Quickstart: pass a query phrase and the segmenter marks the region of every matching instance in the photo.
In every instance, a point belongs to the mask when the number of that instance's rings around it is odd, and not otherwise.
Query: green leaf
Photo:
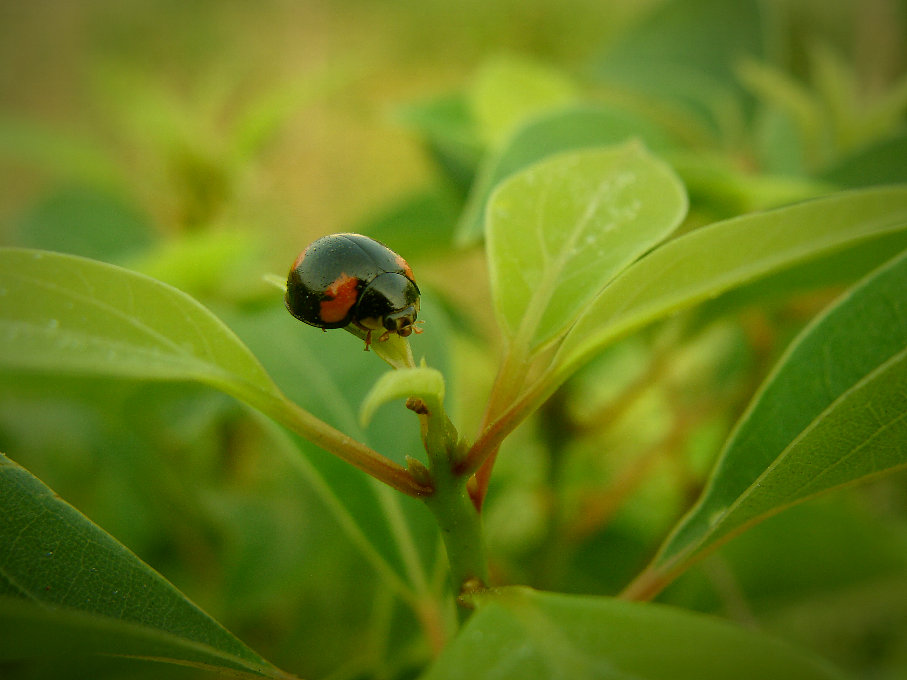
[[[96,374],[160,380],[198,380],[242,397],[259,392],[276,395],[276,388],[253,355],[223,323],[189,296],[160,282],[114,266],[69,255],[18,249],[5,249],[0,251],[0,366],[16,369]]]
[[[907,187],[901,186],[846,192],[771,211],[756,213],[716,223],[681,236],[663,245],[626,270],[590,304],[564,340],[557,357],[554,383],[559,384],[606,345],[650,323],[739,286],[809,261],[907,228]]]
[[[658,680],[765,680],[816,680],[842,677],[826,663],[757,632],[745,630],[708,616],[659,605],[634,603],[606,598],[581,597],[538,592],[523,588],[505,588],[478,598],[479,609],[452,644],[446,647],[432,668],[421,678],[425,680],[503,678],[537,679]]]
[[[377,381],[367,395],[362,405],[360,413],[360,422],[364,427],[369,423],[378,407],[392,400],[416,397],[428,402],[430,410],[443,404],[445,388],[443,375],[437,370],[425,367],[419,368],[404,368],[386,373]]]
[[[484,161],[470,193],[458,227],[457,240],[463,244],[477,242],[483,237],[486,208],[493,190],[504,179],[553,154],[583,148],[621,143],[634,138],[641,139],[648,148],[658,151],[669,145],[666,134],[658,127],[639,115],[633,115],[619,109],[600,106],[577,105],[531,119],[511,136],[503,147]]]
[[[287,677],[242,643],[131,552],[65,502],[22,467],[0,454],[0,546],[0,596],[0,659],[33,658],[52,654],[57,647],[71,654],[98,653],[124,655],[240,672],[258,676]]]
[[[274,384],[253,354],[219,319],[192,298],[160,282],[126,270],[82,258],[39,251],[0,249],[0,333],[0,367],[161,380],[192,380],[207,384],[248,403],[339,457],[406,493],[413,493],[410,480],[404,470],[290,402]]]
[[[605,285],[624,268],[676,228],[684,216],[687,205],[683,186],[670,168],[635,142],[615,147],[574,152],[547,159],[510,178],[496,190],[489,205],[487,237],[492,288],[500,324],[512,341],[536,348],[563,331]]]
[[[907,165],[902,161],[907,155],[907,134],[902,134],[866,147],[839,161],[821,174],[823,180],[846,187],[859,187],[907,182]]]
[[[702,498],[670,536],[654,562],[658,570],[686,560],[757,521],[817,494],[907,465],[907,411],[907,297],[907,253],[903,254],[859,283],[798,336],[760,390],[732,434]]]
[[[100,145],[92,144],[83,134],[58,128],[32,119],[3,114],[0,118],[0,153],[4,158],[55,176],[62,182],[118,189],[123,187],[123,173],[114,160]]]
[[[626,32],[597,58],[594,66],[596,73],[610,90],[617,88],[622,95],[644,100],[641,104],[649,115],[661,116],[663,122],[692,135],[704,124],[724,132],[733,139],[743,131],[747,103],[734,67],[745,57],[760,58],[768,41],[765,35],[766,13],[758,0],[739,0],[735,2],[720,0],[679,0],[657,5],[648,17]]]
[[[17,221],[16,244],[33,248],[46,248],[108,261],[130,256],[150,246],[155,233],[148,217],[124,197],[111,191],[82,186],[64,186],[55,189],[37,200]]]
[[[530,117],[549,109],[561,107],[575,100],[577,93],[575,85],[561,72],[528,60],[510,57],[503,57],[489,61],[480,71],[469,93],[472,114],[485,141],[493,147],[501,144],[512,131]]]

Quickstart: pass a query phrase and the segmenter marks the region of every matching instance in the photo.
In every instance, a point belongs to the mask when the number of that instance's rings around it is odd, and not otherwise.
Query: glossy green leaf
[[[907,466],[907,299],[907,252],[862,281],[799,335],[754,399],[731,436],[702,499],[674,531],[655,560],[656,570],[688,558],[759,520],[819,493],[872,476]]]
[[[907,187],[900,186],[847,192],[770,211],[751,214],[713,224],[684,235],[663,245],[626,270],[589,305],[566,337],[556,359],[556,384],[562,381],[609,343],[670,314],[761,278],[907,227]]]
[[[115,654],[227,670],[268,677],[288,677],[243,644],[131,552],[65,502],[23,468],[0,454],[0,546],[0,615],[0,659],[31,658],[52,654],[57,646],[71,654]]]
[[[257,393],[276,394],[276,388],[253,355],[224,324],[192,298],[160,282],[117,267],[77,257],[41,251],[3,249],[0,258],[0,365],[16,369],[71,372],[166,380],[199,380],[239,396]]]
[[[551,157],[511,177],[496,190],[489,204],[487,232],[490,274],[499,323],[511,340],[535,348],[562,332],[593,298],[620,271],[672,231],[684,217],[687,205],[683,186],[671,169],[636,142],[613,147],[580,151]]]
[[[485,160],[472,187],[458,227],[457,240],[464,244],[480,241],[484,237],[486,208],[492,192],[497,185],[508,177],[553,154],[584,148],[622,143],[630,139],[640,139],[650,149],[658,151],[668,146],[667,136],[661,129],[641,116],[631,114],[619,109],[602,106],[578,105],[530,119],[525,125],[518,128],[502,147]]]
[[[613,599],[562,595],[538,592],[523,588],[506,588],[481,596],[477,613],[424,676],[423,680],[515,678],[522,680],[583,679],[612,680],[748,680],[828,680],[842,677],[826,663],[770,637],[725,623],[718,619],[660,605],[632,603]]]
[[[362,405],[360,413],[360,420],[363,425],[367,425],[371,420],[376,410],[383,404],[396,399],[405,399],[411,397],[417,397],[429,403],[429,408],[443,404],[445,387],[443,375],[437,370],[425,367],[419,368],[405,368],[386,373],[377,381],[366,397]]]

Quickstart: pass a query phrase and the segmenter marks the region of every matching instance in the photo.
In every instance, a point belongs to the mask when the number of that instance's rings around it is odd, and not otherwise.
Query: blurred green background
[[[425,292],[426,333],[412,340],[416,353],[446,372],[456,423],[471,437],[497,360],[497,342],[482,253],[469,229],[469,193],[483,166],[526,115],[563,102],[604,104],[633,130],[661,141],[691,190],[692,210],[688,226],[841,188],[907,180],[904,110],[907,99],[907,4],[894,0],[782,1],[660,0],[330,1],[151,0],[6,2],[0,3],[0,242],[80,254],[137,269],[185,290],[216,311],[252,348],[285,391],[314,413],[398,459],[420,448],[410,415],[385,407],[367,433],[356,430],[357,404],[384,367],[344,333],[317,334],[292,320],[263,274],[284,275],[301,247],[322,234],[359,229],[383,239],[408,258]],[[267,658],[304,678],[412,677],[432,653],[413,613],[386,594],[314,486],[273,451],[302,450],[396,567],[394,542],[363,477],[207,389],[67,377],[0,375],[0,448],[119,539]],[[577,592],[614,593],[640,568],[665,531],[695,496],[727,430],[784,344],[832,295],[811,291],[682,336],[667,356],[662,350],[678,336],[670,325],[615,347],[580,375],[541,413],[542,428],[522,427],[502,453],[486,514],[495,571],[501,580]],[[896,678],[907,663],[907,489],[897,478],[789,512],[739,539],[665,595],[667,600],[764,627],[873,677]],[[435,528],[421,506],[400,500],[430,578],[443,584]],[[94,669],[95,677],[137,674],[107,660]],[[28,677],[63,671],[52,659]],[[635,390],[628,406],[615,403],[622,387]]]

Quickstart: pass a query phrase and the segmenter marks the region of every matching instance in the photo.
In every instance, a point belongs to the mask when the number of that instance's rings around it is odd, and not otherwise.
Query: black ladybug
[[[360,234],[342,233],[325,236],[313,242],[297,257],[288,276],[285,299],[287,308],[293,316],[307,324],[324,329],[342,328],[352,324],[366,332],[366,351],[370,345],[372,331],[383,331],[378,341],[385,341],[392,332],[404,337],[422,331],[414,326],[420,307],[420,292],[415,282],[412,270],[404,259],[379,242]]]

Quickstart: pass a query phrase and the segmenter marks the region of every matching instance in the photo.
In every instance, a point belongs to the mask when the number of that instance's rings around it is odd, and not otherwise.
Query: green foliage
[[[701,500],[667,540],[653,567],[657,571],[667,570],[765,517],[830,489],[905,466],[904,387],[907,383],[907,313],[903,292],[907,289],[907,255],[902,255],[861,282],[795,339],[750,405],[730,439]]]
[[[536,349],[561,333],[619,271],[669,234],[683,219],[687,202],[680,182],[668,167],[636,145],[568,154],[543,161],[504,181],[491,198],[487,220],[488,255],[492,289],[501,326],[513,342]]]
[[[686,306],[715,297],[729,289],[844,247],[903,230],[907,214],[907,191],[903,188],[883,188],[851,193],[845,193],[768,212],[749,215],[713,224],[676,239],[630,267],[587,308],[559,350],[562,357],[561,372],[567,373],[609,341]]]
[[[507,677],[534,678],[599,678],[692,679],[708,677],[819,679],[839,678],[839,674],[819,660],[791,649],[777,640],[702,616],[661,606],[636,604],[612,599],[569,596],[533,591],[523,588],[505,588],[480,597],[478,613],[425,677],[431,680],[462,677],[487,678]]]
[[[901,678],[907,663],[905,478],[907,367],[907,193],[904,159],[904,11],[899,2],[824,4],[674,0],[662,3],[530,2],[466,7],[408,1],[399,6],[356,3],[342,17],[312,6],[154,8],[171,19],[167,45],[140,32],[145,18],[73,8],[92,39],[58,40],[59,25],[40,22],[59,45],[92,43],[77,67],[55,62],[80,96],[52,120],[30,111],[50,95],[29,39],[4,31],[42,96],[15,87],[0,120],[0,170],[9,188],[0,207],[0,676],[7,677],[297,677],[364,678]],[[325,233],[353,230],[379,238],[409,260],[421,290],[420,333],[364,344],[361,328],[324,332],[298,324],[284,310],[280,278],[304,244]],[[463,85],[396,110],[406,136],[376,130],[375,101],[452,78]],[[494,20],[506,22],[510,48],[476,66]],[[310,61],[327,25],[357,50]],[[314,40],[281,41],[277,25],[309,30]],[[385,35],[391,25],[407,27],[392,51]],[[420,141],[435,174],[411,151]]]
[[[52,493],[50,489],[6,457],[0,455],[0,540],[6,547],[2,553],[0,613],[4,630],[0,659],[19,659],[48,654],[75,655],[116,654],[210,668],[242,671],[249,676],[286,677],[245,646],[121,544]],[[63,642],[63,648],[39,644],[39,640],[57,638]]]

